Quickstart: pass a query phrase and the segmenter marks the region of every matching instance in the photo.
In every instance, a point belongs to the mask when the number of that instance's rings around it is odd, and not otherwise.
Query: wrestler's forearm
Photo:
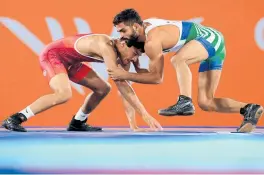
[[[137,129],[136,119],[135,115],[135,111],[134,109],[129,103],[122,95],[122,94],[119,93],[119,94],[121,97],[125,110],[126,115],[129,122],[130,128],[133,129]]]
[[[158,74],[150,72],[147,72],[143,73],[127,73],[126,77],[124,78],[127,80],[139,83],[146,84],[158,84],[162,82],[162,79]]]
[[[118,89],[122,95],[127,101],[140,115],[144,115],[147,114],[147,110],[146,112],[145,108],[140,101],[132,88],[128,83],[127,81],[115,81],[116,85],[117,85]]]

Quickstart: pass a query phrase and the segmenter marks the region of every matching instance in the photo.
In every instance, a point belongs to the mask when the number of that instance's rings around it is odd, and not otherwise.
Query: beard
[[[141,53],[145,53],[144,46],[145,42],[136,42],[136,44],[135,42],[133,46],[137,49],[140,50]]]
[[[138,37],[135,31],[134,31],[132,36],[131,37],[131,38],[126,40],[126,44],[128,47],[132,47],[132,46],[138,49],[143,53],[145,52],[144,47],[145,42],[138,42],[139,35]]]
[[[134,46],[135,43],[137,43],[138,37],[135,32],[134,32],[132,36],[131,35],[130,39],[127,39],[126,42],[127,46],[130,47]]]

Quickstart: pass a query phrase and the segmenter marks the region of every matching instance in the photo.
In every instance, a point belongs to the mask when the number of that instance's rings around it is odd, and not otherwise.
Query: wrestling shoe
[[[248,104],[243,108],[241,108],[240,113],[240,114],[244,116],[243,122],[237,130],[237,132],[245,132],[247,133],[252,131],[256,126],[260,117],[261,117],[264,111],[262,106],[261,106],[257,104]]]
[[[160,109],[158,112],[159,115],[168,116],[182,116],[193,115],[195,111],[194,104],[193,106],[192,99],[186,96],[180,95],[176,104],[169,107],[165,109]]]
[[[86,125],[87,119],[83,120],[85,121],[76,120],[74,117],[76,116],[73,116],[73,117],[67,129],[67,131],[83,131],[94,132],[98,132],[102,131],[102,128],[98,127],[94,127],[87,124]]]
[[[12,115],[3,121],[2,126],[8,130],[12,131],[23,132],[27,132],[27,131],[22,125],[21,127],[21,123],[27,120],[27,118],[22,114],[20,113],[16,113]]]

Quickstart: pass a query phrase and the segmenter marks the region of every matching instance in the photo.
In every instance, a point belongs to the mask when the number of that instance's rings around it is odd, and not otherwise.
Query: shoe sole
[[[250,123],[247,123],[239,129],[238,132],[247,133],[252,132],[256,127],[256,126]],[[261,107],[257,110],[255,118],[259,120],[263,114],[264,110],[263,107]]]
[[[86,131],[82,130],[71,130],[67,129],[68,132],[102,132],[104,130],[96,130],[90,131],[84,130]]]
[[[102,130],[94,130],[90,131],[84,130],[79,130],[73,127],[69,128],[68,126],[67,131],[72,132],[101,132],[104,130],[100,129]]]
[[[3,127],[8,130],[10,131],[21,132],[28,132],[25,130],[26,131],[16,130],[11,129],[13,128],[8,127],[7,123],[6,125],[6,120],[4,120],[2,124],[2,128]]]
[[[189,116],[194,115],[195,112],[193,111],[188,111],[180,114],[168,113],[162,113],[158,112],[159,115],[166,116]]]
[[[5,122],[7,121],[3,121],[2,125],[1,126],[8,130],[12,130],[8,128]]]

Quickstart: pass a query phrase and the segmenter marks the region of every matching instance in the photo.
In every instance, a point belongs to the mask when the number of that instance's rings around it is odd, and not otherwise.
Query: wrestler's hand
[[[162,126],[160,124],[156,119],[151,116],[149,116],[151,115],[147,113],[143,115],[142,116],[143,120],[150,126],[149,131],[159,131],[163,130]]]
[[[154,130],[150,128],[140,128],[137,126],[135,118],[134,117],[132,118],[128,118],[130,127],[130,130],[134,132],[150,132]]]
[[[121,65],[118,65],[118,67],[114,69],[107,69],[108,73],[111,79],[112,78],[114,80],[126,80],[126,76],[128,72],[123,69]]]
[[[156,131],[150,128],[140,128],[137,126],[135,127],[131,127],[130,129],[134,132],[151,132]]]

